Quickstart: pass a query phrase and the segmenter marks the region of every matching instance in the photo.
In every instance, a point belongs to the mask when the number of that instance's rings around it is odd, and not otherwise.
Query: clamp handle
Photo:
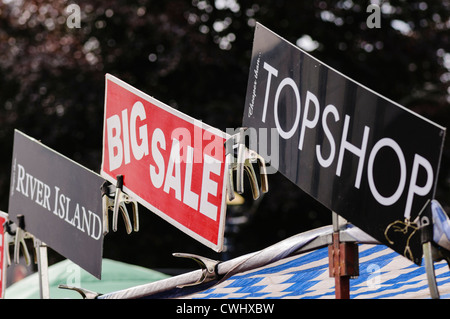
[[[118,174],[116,186],[112,185],[106,181],[101,185],[102,199],[103,221],[103,232],[105,236],[109,231],[108,213],[111,209],[113,211],[112,224],[113,222],[112,228],[115,233],[117,231],[119,211],[122,215],[127,233],[129,234],[133,231],[139,231],[139,223],[138,206],[137,202],[131,199],[127,194],[123,192],[123,176]],[[132,204],[132,211],[134,219],[134,226],[133,228],[131,222],[126,204]]]
[[[260,197],[259,187],[255,171],[252,164],[255,160],[259,162],[259,167],[261,183],[261,191],[265,194],[268,190],[268,183],[266,165],[264,158],[252,150],[249,150],[245,145],[245,133],[246,128],[239,128],[239,133],[232,136],[225,142],[226,156],[228,164],[228,184],[227,191],[229,201],[235,199],[233,181],[233,170],[236,170],[236,189],[237,193],[242,194],[244,191],[244,170],[249,179],[251,188],[254,200]],[[235,162],[234,151],[235,144],[237,147],[237,159]]]
[[[111,189],[112,185],[107,181],[106,181],[101,185],[102,201],[103,223],[103,234],[106,235],[109,231],[108,211],[113,209],[114,205],[114,195],[110,195],[115,193]]]
[[[230,201],[234,200],[235,196],[234,192],[233,171],[235,165],[234,160],[234,137],[232,136],[225,142],[226,160],[228,164],[227,173],[227,192],[228,198]]]
[[[61,289],[66,289],[75,291],[79,293],[83,298],[84,299],[95,299],[99,296],[101,296],[101,294],[86,289],[73,286],[63,285],[65,284],[61,284],[57,287]]]
[[[258,154],[254,151],[250,150],[246,150],[248,154],[246,160],[250,162],[248,166],[252,167],[251,162],[256,161],[258,162],[259,166],[261,188],[262,193],[267,193],[269,189],[267,174],[266,163],[263,157]],[[255,180],[256,182],[256,175],[253,170],[254,181]],[[258,186],[257,181],[254,185]]]
[[[236,191],[241,195],[244,191],[244,176],[243,178],[244,173],[243,173],[245,165],[246,160],[245,155],[245,134],[244,136],[245,129],[243,128],[239,128],[238,139],[238,143],[237,141],[238,146],[237,163],[237,172]],[[254,171],[248,172],[249,176],[252,172],[254,174],[248,177],[252,180],[252,186],[254,185],[253,183],[256,179],[256,174],[255,176]]]
[[[189,258],[195,261],[201,267],[202,273],[200,277],[196,282],[190,284],[180,285],[176,288],[181,288],[191,286],[195,286],[200,284],[209,282],[218,278],[217,266],[221,261],[214,260],[201,256],[193,254],[185,253],[173,253],[173,257]]]
[[[30,254],[29,253],[24,239],[25,239],[26,235],[25,230],[25,226],[24,215],[18,215],[17,217],[18,221],[18,225],[17,226],[15,236],[14,257],[14,261],[17,265],[19,262],[19,250],[22,250],[22,253],[25,259],[26,265],[29,266],[31,262]]]
[[[130,234],[132,230],[132,227],[126,204],[131,204],[134,218],[134,226],[133,230],[137,232],[139,230],[139,226],[138,207],[136,202],[132,200],[129,196],[122,191],[123,185],[123,175],[117,175],[117,182],[115,194],[113,216],[113,226],[112,228],[115,233],[117,230],[118,219],[119,209],[121,213],[124,220],[125,225],[127,233]]]

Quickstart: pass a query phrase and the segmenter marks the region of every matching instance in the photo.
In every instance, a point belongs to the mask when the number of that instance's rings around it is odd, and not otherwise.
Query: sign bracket
[[[245,145],[245,132],[246,128],[240,127],[238,133],[233,135],[225,141],[225,145],[226,157],[228,165],[228,188],[227,186],[228,194],[228,198],[231,202],[235,198],[233,178],[233,171],[236,170],[236,189],[237,193],[242,194],[244,191],[244,169],[249,179],[253,195],[253,199],[257,200],[260,196],[259,186],[252,163],[256,161],[259,163],[261,186],[261,191],[264,193],[268,192],[268,182],[266,168],[266,164],[264,158],[254,151],[248,149]],[[237,149],[237,156],[235,156],[235,149]]]
[[[17,227],[15,232],[14,245],[14,261],[17,265],[19,262],[19,252],[21,248],[27,266],[29,266],[31,262],[30,254],[29,254],[25,241],[25,239],[32,238],[32,237],[29,233],[25,231],[25,226],[24,215],[19,215],[17,216],[18,222]]]
[[[102,190],[103,222],[103,226],[104,234],[108,234],[109,230],[108,215],[109,210],[113,211],[112,229],[115,233],[117,230],[119,210],[124,220],[127,233],[130,234],[134,230],[135,232],[139,231],[139,224],[138,205],[136,201],[130,198],[127,194],[123,192],[123,175],[117,175],[117,182],[115,187],[105,180],[101,188]],[[134,221],[134,228],[132,226],[127,207],[127,205],[131,203]]]

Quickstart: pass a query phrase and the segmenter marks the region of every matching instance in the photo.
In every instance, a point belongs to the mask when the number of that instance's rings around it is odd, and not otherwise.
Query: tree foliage
[[[291,1],[220,0],[122,1],[75,0],[71,1],[25,0],[9,1],[0,3],[0,143],[3,155],[0,160],[0,209],[7,211],[13,132],[18,129],[91,169],[98,171],[101,161],[105,73],[110,73],[179,110],[218,128],[239,127],[242,119],[255,23],[260,22],[291,42],[300,46],[327,64],[372,89],[445,126],[449,123],[450,47],[449,43],[450,1],[404,1],[400,0],[372,1],[381,8],[380,28],[369,28],[367,24],[369,1],[335,0]],[[281,176],[270,176],[271,190],[235,237],[235,254],[262,248],[289,235],[328,223],[331,218],[326,210]],[[141,233],[124,239],[122,234],[112,234],[105,242],[105,254],[149,266],[162,266],[175,262],[168,257],[173,249],[203,251],[199,245],[150,214],[141,213],[143,222]],[[445,148],[438,195],[448,206],[448,148]],[[67,22],[70,13],[65,10],[73,2],[81,8],[80,28],[69,28]]]

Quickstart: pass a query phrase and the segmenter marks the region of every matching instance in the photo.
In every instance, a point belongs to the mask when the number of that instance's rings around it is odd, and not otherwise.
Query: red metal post
[[[359,275],[358,247],[356,243],[350,242],[340,242],[339,237],[339,231],[333,233],[332,238],[332,244],[329,245],[329,271],[330,277],[335,277],[335,295],[336,299],[350,299],[350,278]]]

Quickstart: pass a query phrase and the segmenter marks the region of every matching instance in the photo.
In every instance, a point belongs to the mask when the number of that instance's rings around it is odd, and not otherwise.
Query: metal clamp
[[[19,250],[21,249],[27,266],[29,266],[31,262],[30,254],[29,254],[25,241],[25,239],[32,238],[31,234],[25,231],[25,224],[24,217],[23,215],[19,215],[17,216],[18,222],[17,227],[15,232],[14,247],[14,261],[17,265],[19,262]]]
[[[439,299],[440,297],[439,291],[438,289],[435,275],[434,264],[436,254],[436,250],[431,242],[425,242],[422,244],[424,257],[426,273],[429,289],[432,299]]]
[[[3,225],[4,229],[5,242],[6,250],[6,254],[7,266],[10,266],[11,264],[11,260],[9,248],[10,245],[15,243],[15,236],[16,232],[12,230],[11,224],[12,226],[13,222],[8,219]]]
[[[115,187],[107,181],[106,181],[102,184],[101,188],[102,196],[102,201],[103,223],[103,234],[106,235],[109,231],[108,212],[113,210],[114,205],[114,201]]]
[[[102,186],[102,200],[104,221],[103,230],[106,235],[109,231],[108,214],[109,210],[113,210],[113,222],[112,229],[115,233],[117,230],[119,210],[120,211],[124,220],[126,230],[129,235],[134,230],[135,232],[139,231],[139,224],[138,205],[136,201],[131,199],[127,194],[123,192],[123,175],[117,175],[117,183],[113,191],[112,186],[105,182]],[[134,226],[133,228],[131,222],[126,204],[131,204],[134,221]]]
[[[194,283],[177,286],[177,288],[181,288],[189,286],[194,286],[209,282],[218,279],[217,266],[221,261],[214,260],[204,257],[197,255],[185,253],[174,253],[173,256],[176,257],[189,258],[195,261],[200,265],[202,272],[201,277]]]
[[[78,292],[83,298],[84,299],[95,299],[102,295],[102,294],[91,291],[86,289],[73,286],[63,285],[65,284],[61,284],[57,286],[59,287],[57,288],[71,290]]]
[[[266,166],[264,158],[252,150],[249,150],[245,145],[245,132],[246,128],[239,128],[239,133],[232,136],[225,142],[226,157],[228,165],[228,199],[231,200],[235,199],[233,177],[233,171],[236,170],[236,189],[237,193],[242,194],[244,191],[244,169],[250,181],[253,196],[254,200],[260,197],[260,193],[257,178],[252,163],[257,161],[259,165],[261,184],[261,189],[264,194],[268,191],[268,184]],[[235,148],[237,148],[237,159],[235,156]]]
[[[421,241],[423,249],[423,255],[430,294],[433,299],[439,299],[440,296],[435,274],[434,262],[445,260],[450,268],[450,251],[438,245],[433,239],[434,235],[433,214],[431,205],[429,205],[430,201],[427,202],[419,215],[419,224],[421,232]],[[433,205],[439,205],[437,201],[433,200]],[[442,213],[445,213],[441,207]]]

